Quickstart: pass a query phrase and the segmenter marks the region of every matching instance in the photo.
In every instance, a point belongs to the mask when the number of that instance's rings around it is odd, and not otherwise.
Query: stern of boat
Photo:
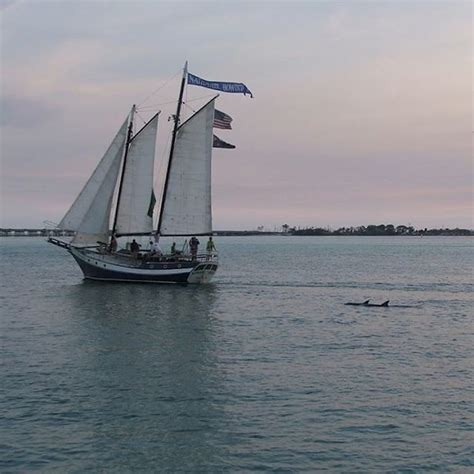
[[[189,274],[187,282],[193,284],[202,284],[209,283],[213,277],[217,270],[218,266],[217,261],[210,261],[206,262],[200,263],[196,266],[195,266],[191,273]]]

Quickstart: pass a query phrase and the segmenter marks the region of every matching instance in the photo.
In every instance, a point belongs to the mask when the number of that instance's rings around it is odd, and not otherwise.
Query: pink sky
[[[133,103],[139,103],[177,73],[188,58],[191,72],[207,79],[245,82],[256,98],[222,94],[217,107],[234,117],[233,130],[217,134],[238,147],[234,150],[215,150],[213,169],[214,229],[249,229],[262,225],[337,226],[376,223],[408,224],[418,227],[472,227],[472,9],[470,1],[355,2],[81,2],[6,1],[2,12],[1,217],[1,227],[41,227],[44,220],[58,222],[80,190]],[[143,105],[148,106],[177,98],[178,76]],[[168,134],[167,105],[163,109],[157,157],[160,161]],[[206,96],[209,90],[189,87],[189,98]],[[151,108],[143,109],[142,116],[151,116]]]

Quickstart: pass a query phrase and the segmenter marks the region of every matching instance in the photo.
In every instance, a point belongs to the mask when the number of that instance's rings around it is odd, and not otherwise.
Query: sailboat
[[[218,256],[214,249],[203,254],[180,252],[167,255],[155,254],[151,251],[137,251],[136,247],[121,249],[116,248],[117,238],[136,236],[170,236],[191,237],[212,235],[211,192],[211,163],[213,143],[213,127],[216,95],[186,120],[180,123],[181,108],[187,76],[187,62],[184,68],[173,128],[170,150],[160,203],[157,228],[153,228],[153,211],[155,200],[153,189],[153,176],[157,130],[160,112],[156,113],[139,131],[133,134],[134,117],[137,109],[134,105],[116,134],[105,154],[80,193],[58,225],[59,229],[76,232],[70,243],[50,236],[48,242],[64,248],[74,257],[86,279],[107,281],[170,283],[208,283],[218,268]]]

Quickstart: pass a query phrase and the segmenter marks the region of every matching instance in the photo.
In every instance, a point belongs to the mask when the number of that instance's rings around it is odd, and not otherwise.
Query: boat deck
[[[185,254],[179,255],[152,255],[148,252],[139,252],[136,256],[127,251],[123,250],[113,253],[101,251],[97,249],[85,249],[81,252],[89,259],[111,264],[144,269],[167,269],[192,268],[200,264],[205,263],[217,266],[218,261],[218,257],[216,253],[210,255],[206,254],[198,254],[194,259],[189,255]]]

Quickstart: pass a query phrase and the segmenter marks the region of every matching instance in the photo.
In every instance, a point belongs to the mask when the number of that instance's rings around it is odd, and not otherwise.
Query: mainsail
[[[168,181],[162,199],[162,206],[160,224],[158,230],[162,235],[199,235],[212,233],[211,200],[211,161],[213,138],[214,104],[214,98],[180,126],[177,130],[174,152],[170,160],[168,174]]]
[[[130,144],[125,167],[120,201],[118,205],[116,226],[115,230],[117,235],[134,235],[151,233],[153,229],[152,217],[148,215],[153,187],[153,175],[158,118],[157,113],[134,137]]]
[[[96,245],[98,241],[108,241],[109,219],[113,196],[117,180],[127,135],[127,127],[130,119],[128,117],[123,124],[100,162],[77,198],[59,224],[59,228],[78,231],[71,243],[82,245]]]

